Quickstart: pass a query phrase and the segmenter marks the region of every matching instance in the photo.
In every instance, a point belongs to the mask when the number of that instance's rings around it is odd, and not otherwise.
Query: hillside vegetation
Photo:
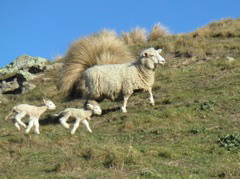
[[[164,49],[162,56],[166,59],[167,63],[157,69],[153,91],[156,103],[155,107],[148,104],[148,94],[143,92],[134,94],[129,100],[127,115],[116,109],[120,106],[121,102],[105,100],[100,103],[105,112],[102,116],[94,117],[90,123],[93,133],[89,133],[82,124],[74,135],[70,135],[70,131],[61,126],[54,114],[67,107],[83,107],[83,99],[69,99],[58,93],[56,86],[59,72],[55,71],[47,72],[32,81],[39,87],[30,92],[20,95],[5,95],[9,102],[1,104],[0,113],[1,120],[0,127],[0,178],[182,178],[208,178],[212,177],[229,178],[240,178],[240,172],[240,84],[240,19],[224,19],[210,24],[189,34],[167,35],[134,45],[128,46],[136,56],[143,49],[151,46]],[[28,135],[16,129],[11,121],[3,121],[6,115],[15,104],[24,103],[41,105],[43,96],[53,100],[57,106],[57,110],[46,112],[41,118],[40,135],[36,135],[33,131]],[[52,81],[41,81],[45,77],[51,77]]]

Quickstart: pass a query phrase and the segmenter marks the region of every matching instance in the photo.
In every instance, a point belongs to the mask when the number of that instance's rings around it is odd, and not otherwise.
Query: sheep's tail
[[[68,94],[71,94],[73,91],[78,92],[81,87],[81,76],[84,71],[89,68],[95,65],[108,64],[116,64],[128,62],[133,61],[133,57],[129,49],[121,39],[117,37],[114,31],[103,30],[98,33],[93,35],[82,38],[74,42],[70,47],[64,59],[64,63],[63,70],[60,76],[59,84],[58,86],[61,92]]]
[[[15,112],[14,108],[12,108],[9,114],[5,117],[5,121],[7,121]]]

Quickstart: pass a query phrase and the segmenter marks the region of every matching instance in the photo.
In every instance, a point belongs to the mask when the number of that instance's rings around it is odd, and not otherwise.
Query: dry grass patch
[[[145,43],[147,40],[147,34],[146,29],[138,27],[137,27],[133,29],[129,32],[122,32],[122,38],[127,45],[137,45]]]
[[[162,25],[163,24],[158,23],[154,25],[149,35],[148,40],[151,41],[155,41],[162,37],[168,36],[170,33],[167,27]]]
[[[221,19],[223,20],[213,22],[206,26],[198,29],[194,32],[192,33],[194,37],[199,37],[197,36],[204,37],[224,37],[222,38],[231,37],[240,37],[240,28],[239,24],[240,22],[240,18],[236,19],[226,18],[228,19]]]

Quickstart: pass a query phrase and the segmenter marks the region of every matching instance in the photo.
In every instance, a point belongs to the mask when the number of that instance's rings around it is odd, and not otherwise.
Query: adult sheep
[[[148,91],[150,95],[150,103],[154,106],[154,101],[152,93],[152,88],[154,81],[154,75],[156,67],[160,64],[163,64],[165,61],[160,55],[161,50],[155,50],[153,47],[142,51],[139,57],[135,62],[129,50],[122,40],[121,40],[111,31],[103,31],[98,34],[86,37],[78,40],[73,43],[64,59],[65,63],[62,74],[61,74],[59,83],[60,90],[68,94],[86,94],[87,99],[93,99],[97,100],[99,99],[108,98],[113,100],[122,97],[124,101],[122,108],[122,112],[127,112],[126,107],[128,99],[135,90],[142,89]]]
[[[83,72],[82,78],[85,82],[85,86],[87,89],[87,99],[95,99],[108,98],[114,100],[120,97],[123,97],[123,105],[121,108],[123,112],[127,112],[126,107],[128,99],[132,95],[135,90],[141,89],[149,92],[150,97],[149,98],[151,106],[155,104],[152,92],[152,87],[154,83],[154,76],[156,67],[161,64],[165,64],[165,59],[160,56],[161,49],[156,50],[153,48],[149,48],[142,51],[140,55],[139,59],[134,62],[130,63],[106,65],[97,65],[90,68]]]

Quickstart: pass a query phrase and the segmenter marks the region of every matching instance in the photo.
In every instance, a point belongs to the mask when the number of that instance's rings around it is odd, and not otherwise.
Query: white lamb
[[[81,78],[85,81],[85,86],[87,93],[87,99],[96,99],[109,98],[113,100],[122,96],[124,101],[121,108],[123,112],[127,112],[126,107],[128,99],[132,95],[135,90],[142,89],[149,92],[150,96],[149,98],[151,106],[155,104],[152,92],[152,87],[154,83],[154,76],[156,67],[160,64],[165,64],[165,59],[160,56],[161,49],[156,50],[153,48],[149,48],[142,51],[140,55],[139,59],[132,63],[116,64],[96,65],[84,71]]]
[[[68,125],[67,120],[71,117],[75,118],[76,120],[71,131],[71,135],[72,133],[73,135],[79,126],[79,123],[82,122],[86,127],[89,132],[93,132],[92,131],[89,126],[88,120],[92,120],[91,119],[90,117],[94,114],[99,115],[101,115],[102,111],[100,106],[99,105],[96,101],[91,100],[86,103],[84,108],[82,109],[72,108],[68,108],[59,113],[58,116],[62,116],[61,117],[59,120],[62,125],[66,128],[70,128],[69,123]]]
[[[33,126],[34,124],[35,128],[35,132],[36,134],[40,134],[39,129],[39,119],[42,114],[48,109],[53,110],[57,107],[55,105],[52,101],[48,100],[43,100],[45,105],[40,107],[32,105],[26,104],[20,104],[12,108],[11,112],[6,116],[5,120],[6,120],[11,116],[15,114],[15,118],[14,116],[15,121],[15,125],[18,130],[21,130],[20,125],[26,128],[26,132],[28,134]],[[28,126],[23,122],[21,120],[24,116],[28,116],[29,118],[29,122]]]

